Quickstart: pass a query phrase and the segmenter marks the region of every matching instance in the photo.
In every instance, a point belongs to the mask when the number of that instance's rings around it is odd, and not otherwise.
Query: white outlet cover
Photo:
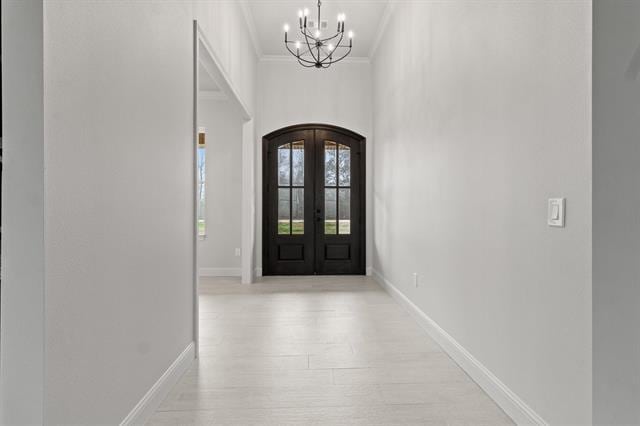
[[[565,227],[565,214],[566,198],[552,198],[548,200],[548,225],[552,227]]]

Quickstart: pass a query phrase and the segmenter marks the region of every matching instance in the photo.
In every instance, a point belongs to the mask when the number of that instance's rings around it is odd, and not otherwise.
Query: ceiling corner
[[[395,8],[396,0],[388,0],[384,11],[380,19],[378,26],[379,30],[368,53],[368,57],[372,62],[385,33],[392,14]]]
[[[254,50],[254,52],[258,60],[263,56],[263,53],[258,40],[257,34],[255,28],[255,22],[253,14],[247,0],[240,0],[240,5],[245,22]]]

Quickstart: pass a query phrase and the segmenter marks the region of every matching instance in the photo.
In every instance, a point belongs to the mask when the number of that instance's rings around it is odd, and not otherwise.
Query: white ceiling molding
[[[373,60],[379,46],[386,31],[387,27],[396,5],[396,0],[388,0],[388,1],[378,26],[379,30],[374,40],[370,50],[368,56],[371,60]]]
[[[212,66],[215,67],[215,65],[209,63],[202,57],[199,58],[199,63],[202,68],[206,73],[208,77],[213,84],[213,85],[216,90],[222,90],[220,82],[218,80],[219,77],[216,77],[216,73],[213,71]],[[207,91],[200,86],[199,89],[201,91]],[[204,78],[201,76],[201,80]],[[199,83],[203,83],[200,80]]]
[[[256,56],[259,60],[263,55],[262,52],[255,28],[255,20],[252,12],[247,0],[240,1],[240,5],[244,18],[250,37]]]
[[[252,120],[252,113],[243,100],[226,71],[222,66],[220,61],[197,21],[194,21],[194,26],[197,36],[197,45],[199,61],[204,67],[207,74],[211,75],[220,91],[224,93],[232,100],[238,103],[242,115],[245,120]]]
[[[263,55],[259,58],[261,62],[288,62],[292,63],[297,64],[297,59],[290,55]],[[366,64],[370,63],[370,58],[366,57],[347,57],[340,62],[342,63],[366,63]]]

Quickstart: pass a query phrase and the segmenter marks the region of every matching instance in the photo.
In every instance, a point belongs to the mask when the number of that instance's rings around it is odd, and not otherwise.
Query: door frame
[[[235,86],[197,20],[193,20],[193,137],[191,142],[193,147],[193,192],[192,196],[193,210],[192,214],[193,225],[193,338],[195,349],[195,357],[199,356],[199,278],[198,251],[197,188],[198,177],[197,168],[197,158],[199,123],[198,119],[200,94],[199,82],[200,47],[206,53],[209,66],[208,70],[224,94],[237,105],[243,118],[242,131],[242,184],[241,207],[241,283],[250,284],[255,280],[254,267],[255,226],[254,216],[255,206],[255,122],[252,112],[244,102]]]
[[[360,144],[361,158],[360,162],[361,164],[359,175],[357,177],[362,185],[359,200],[361,207],[359,213],[360,222],[359,226],[360,238],[359,243],[361,247],[360,254],[361,270],[358,275],[366,275],[366,215],[367,211],[366,196],[367,192],[366,179],[366,138],[358,133],[342,127],[323,123],[307,123],[287,126],[268,133],[262,137],[262,212],[262,263],[263,275],[269,275],[267,257],[268,251],[269,229],[268,216],[269,208],[269,199],[265,196],[266,190],[269,180],[269,168],[265,166],[267,162],[268,149],[269,141],[282,135],[292,132],[304,130],[327,130],[342,134],[355,140]]]

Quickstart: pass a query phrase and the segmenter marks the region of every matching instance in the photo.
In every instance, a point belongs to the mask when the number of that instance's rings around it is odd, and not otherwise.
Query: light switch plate
[[[565,227],[565,207],[566,203],[565,198],[552,198],[548,200],[548,225],[554,227]]]

